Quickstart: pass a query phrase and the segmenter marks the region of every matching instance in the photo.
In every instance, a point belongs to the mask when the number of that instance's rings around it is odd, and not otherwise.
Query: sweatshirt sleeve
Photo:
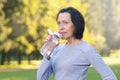
[[[50,60],[47,60],[44,56],[42,62],[39,68],[38,67],[37,76],[37,80],[48,80],[52,72],[53,72],[52,65],[53,62],[52,61],[57,52],[61,47],[62,46],[57,46],[53,51],[51,55],[51,56]]]
[[[48,80],[52,72],[52,69],[50,60],[48,60],[45,58],[43,58],[42,62],[39,68],[38,67],[37,76],[37,80]]]
[[[42,62],[39,68],[38,67],[37,76],[37,80],[48,80],[52,72],[53,72],[52,65],[54,63],[54,59],[58,51],[61,50],[62,47],[63,49],[64,45],[65,44],[61,45],[60,45],[56,47],[53,51],[51,55],[50,60],[47,60],[44,56]]]
[[[106,65],[104,61],[103,61],[101,57],[93,47],[87,51],[88,54],[86,56],[91,65],[93,65],[93,66],[96,70],[101,76],[103,80],[117,80],[116,76],[114,74],[108,65]]]

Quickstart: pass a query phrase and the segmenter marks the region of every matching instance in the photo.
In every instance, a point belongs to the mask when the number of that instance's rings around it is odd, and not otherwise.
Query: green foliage
[[[88,31],[92,34],[94,35],[92,36],[95,36],[90,38],[90,36],[89,39],[94,38],[94,45],[97,49],[99,51],[103,50],[105,46],[103,45],[108,45],[106,43],[106,39],[103,34],[104,33],[103,20],[104,22],[105,15],[103,15],[104,12],[102,8],[102,3],[101,2],[103,1],[99,1],[89,0],[88,2],[90,5],[89,9],[88,9],[86,17],[87,17],[86,24],[87,28],[88,26]],[[87,35],[89,36],[89,34]]]
[[[71,7],[69,6],[74,7],[81,11],[84,16],[85,16],[88,8],[89,8],[89,4],[87,3],[82,3],[82,0],[62,0],[58,1],[54,0],[47,0],[47,5],[49,6],[48,9],[48,10],[45,16],[42,20],[41,23],[54,31],[57,31],[58,29],[56,22],[56,16],[58,12],[61,8],[67,7]]]
[[[76,8],[81,11],[84,16],[85,16],[87,10],[89,6],[88,3],[82,3],[81,0],[72,1],[68,1],[60,0],[62,1],[50,0],[18,0],[16,1],[12,0],[8,0],[5,5],[4,8],[5,13],[7,18],[8,18],[8,22],[7,24],[9,27],[9,32],[6,30],[9,34],[9,36],[8,37],[5,33],[7,40],[8,38],[8,42],[4,42],[5,46],[6,44],[10,45],[8,46],[7,51],[11,50],[9,49],[8,48],[15,49],[13,48],[18,47],[16,48],[24,53],[29,54],[36,50],[39,50],[44,40],[43,40],[46,35],[47,35],[47,30],[45,29],[49,28],[53,30],[53,31],[57,31],[58,29],[56,22],[56,16],[60,8],[67,7],[67,6],[71,6]],[[2,46],[2,49],[5,50],[5,47]],[[3,35],[2,37],[4,38]],[[14,44],[15,46],[12,45]],[[56,3],[53,3],[54,2]]]
[[[105,6],[104,7],[104,14],[106,15],[105,19],[103,23],[105,28],[105,32],[104,35],[106,38],[106,42],[110,48],[115,49],[120,49],[120,32],[119,34],[120,26],[119,28],[120,24],[120,16],[119,15],[120,11],[119,6],[120,8],[120,1],[116,0],[112,1],[108,1],[104,2],[104,5],[107,5]]]
[[[83,39],[88,42],[92,44],[93,45],[95,45],[95,38],[94,34],[89,32],[88,28],[85,29],[85,30]]]
[[[8,39],[9,34],[12,32],[12,29],[7,27],[6,25],[8,21],[9,20],[5,19],[5,14],[3,10],[4,4],[6,1],[7,0],[0,0],[0,51],[5,50],[6,52],[10,50],[11,49],[12,41]],[[7,46],[6,47],[6,45],[7,45]]]
[[[90,5],[88,4],[90,3],[85,2],[87,3],[83,3],[82,0],[63,0],[59,1],[53,0],[48,0],[47,3],[49,7],[48,6],[48,10],[45,16],[41,21],[41,24],[46,25],[44,26],[48,26],[46,27],[52,29],[52,31],[57,31],[58,29],[58,27],[56,23],[56,16],[58,12],[61,8],[68,7],[73,7],[77,9],[82,13],[85,18],[86,21],[86,19],[85,15],[87,14],[87,11]],[[94,36],[93,34],[88,31],[88,29],[86,29],[87,31],[85,33],[85,38],[84,39],[93,44],[94,44],[94,38],[90,38]],[[64,43],[66,41],[62,40],[61,39],[60,43]]]
[[[23,13],[18,13],[20,18],[21,17],[22,17],[21,21],[22,19],[23,23],[20,23],[27,27],[27,31],[25,31],[24,35],[17,37],[17,41],[18,41],[22,44],[26,46],[26,48],[25,53],[29,54],[35,50],[37,49],[38,51],[41,45],[40,43],[42,43],[41,40],[42,36],[45,36],[43,35],[44,31],[44,28],[45,26],[41,24],[41,21],[44,16],[45,15],[47,10],[46,6],[46,2],[45,1],[35,0],[36,1],[30,0],[21,0],[21,2],[23,6],[22,10],[20,11]]]
[[[46,2],[45,1],[35,0],[36,1],[30,0],[16,0],[18,1],[11,0],[13,1],[9,0],[8,0],[5,5],[7,6],[4,6],[4,10],[9,20],[7,24],[9,26],[8,31],[4,29],[5,31],[5,32],[9,33],[9,37],[7,34],[3,34],[5,35],[1,36],[2,38],[2,40],[5,36],[8,40],[8,42],[5,41],[3,46],[1,46],[1,47],[4,51],[6,48],[5,49],[4,45],[8,44],[10,48],[14,49],[16,48],[24,53],[29,54],[31,54],[33,51],[38,50],[39,50],[40,47],[42,42],[41,39],[43,35],[44,31],[45,27],[44,29],[45,26],[42,25],[40,21],[41,21],[42,17],[44,17],[45,13],[47,10],[48,9],[44,6],[46,6]],[[13,46],[13,44],[15,45],[17,46]],[[9,51],[8,48],[7,50]]]
[[[83,39],[95,46],[100,52],[101,54],[108,53],[109,53],[110,49],[113,48],[119,48],[119,25],[119,5],[116,5],[116,1],[110,1],[106,0],[104,1],[100,1],[88,0],[90,1],[82,0],[62,0],[58,1],[54,0],[0,0],[0,52],[4,51],[7,53],[11,50],[18,50],[18,52],[23,53],[30,54],[34,52],[32,51],[39,51],[39,50],[44,42],[45,37],[49,34],[47,34],[47,29],[49,28],[53,30],[51,31],[57,31],[58,29],[56,22],[56,16],[58,12],[61,8],[67,7],[69,6],[74,7],[80,11],[83,15],[85,19],[86,23],[86,28]],[[110,35],[115,34],[114,39],[111,39],[112,36]],[[118,26],[113,30],[113,26]],[[111,25],[112,21],[114,21],[114,24]],[[117,45],[112,43],[115,42],[117,43]],[[108,13],[107,14],[107,9],[110,12]],[[62,44],[65,41],[61,41]],[[115,17],[111,15],[116,15]],[[118,16],[117,20],[116,17],[117,16],[117,18]],[[109,28],[106,27],[109,26]],[[114,11],[111,10],[113,9]],[[110,7],[110,11],[109,9]],[[106,39],[105,37],[106,35]]]

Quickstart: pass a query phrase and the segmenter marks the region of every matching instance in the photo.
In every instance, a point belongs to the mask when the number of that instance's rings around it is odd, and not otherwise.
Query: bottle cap
[[[63,35],[58,32],[54,32],[54,36],[55,35],[60,39],[62,36]]]
[[[52,35],[53,33],[50,28],[49,30],[48,28],[48,34]]]

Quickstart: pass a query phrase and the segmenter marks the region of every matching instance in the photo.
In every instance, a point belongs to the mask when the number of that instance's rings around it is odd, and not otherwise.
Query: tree
[[[28,59],[30,60],[30,55],[32,54],[36,54],[37,56],[41,55],[39,53],[39,50],[42,44],[43,44],[44,38],[45,37],[47,36],[47,30],[45,30],[49,28],[53,31],[57,31],[58,29],[56,22],[56,16],[58,12],[61,8],[71,6],[76,8],[82,13],[85,18],[86,22],[88,19],[86,15],[90,5],[86,2],[84,2],[81,0],[74,0],[76,1],[70,0],[63,0],[59,1],[53,0],[7,0],[4,7],[3,6],[3,10],[5,14],[5,19],[7,19],[8,20],[6,24],[7,28],[8,29],[10,30],[8,35],[6,34],[5,33],[6,39],[6,41],[2,42],[1,50],[7,51],[7,53],[12,53],[12,56],[14,53],[18,55],[18,62],[20,65],[22,57],[22,53],[24,53],[28,55]],[[90,32],[88,27],[86,27],[85,36],[88,35],[88,36],[83,39],[85,39],[89,42],[93,44],[94,44],[94,40],[95,38],[93,33],[92,32],[92,31]],[[5,46],[5,45],[9,45],[7,49]],[[92,39],[89,38],[93,37],[92,38]]]
[[[48,0],[47,3],[48,7],[49,5],[48,10],[45,16],[41,21],[41,24],[46,26],[48,28],[52,29],[52,31],[57,31],[58,29],[58,25],[56,23],[56,16],[58,12],[61,8],[68,7],[73,7],[79,10],[83,15],[86,21],[87,19],[86,18],[86,14],[89,7],[89,3],[85,2],[87,3],[83,3],[82,0],[63,0],[59,1],[53,0]],[[89,41],[90,36],[88,36],[83,39],[88,40],[88,42],[93,43],[94,41],[94,39],[90,40]],[[94,35],[92,34],[88,31],[88,28],[85,32],[85,36],[88,35]],[[62,43],[66,41],[62,40],[60,42]],[[47,34],[47,29],[46,32]]]
[[[94,46],[97,48],[101,55],[104,55],[105,53],[109,54],[109,48],[108,44],[106,42],[106,37],[104,35],[105,29],[103,23],[105,19],[105,17],[106,17],[104,8],[105,4],[103,3],[106,1],[96,0],[98,1],[90,0],[87,2],[90,4],[90,8],[88,9],[86,17],[87,17],[86,26],[90,29],[87,29],[91,32],[90,33],[94,34],[95,38],[94,36]],[[106,52],[107,50],[108,52]]]
[[[5,57],[7,53],[11,48],[10,46],[12,45],[12,41],[7,38],[12,31],[12,29],[7,27],[6,25],[8,20],[6,19],[5,18],[5,14],[3,10],[4,4],[6,1],[7,0],[0,0],[0,47],[1,59],[1,63],[3,66],[5,59]],[[6,45],[7,45],[7,46],[6,47]]]
[[[9,50],[11,50],[15,51],[13,52],[18,54],[18,62],[20,65],[22,57],[21,58],[22,54],[22,53],[26,53],[28,55],[32,53],[33,52],[38,51],[41,45],[40,44],[42,43],[41,39],[43,35],[44,30],[44,26],[40,24],[40,20],[41,20],[43,16],[44,18],[45,13],[47,10],[46,6],[46,2],[41,0],[42,1],[38,0],[34,0],[36,1],[30,0],[8,0],[5,5],[4,8],[3,8],[6,15],[5,17],[9,19],[8,20],[7,26],[11,29],[12,29],[10,34],[6,37],[9,41]],[[2,46],[1,46],[4,51],[6,48]],[[3,44],[4,44],[7,42],[5,41]],[[39,53],[38,54],[39,56]]]
[[[105,12],[106,17],[103,23],[104,23],[105,29],[104,37],[105,36],[106,37],[106,41],[108,45],[109,45],[111,49],[120,49],[120,41],[119,43],[120,39],[120,33],[119,35],[120,26],[119,28],[120,24],[119,25],[120,21],[120,15],[119,17],[120,10],[119,9],[120,5],[120,1],[118,0],[110,1],[112,0],[108,1],[110,0],[106,0],[106,2],[104,4],[107,6],[104,6]]]

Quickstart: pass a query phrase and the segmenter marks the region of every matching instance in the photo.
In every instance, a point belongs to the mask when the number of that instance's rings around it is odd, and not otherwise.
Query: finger
[[[59,46],[59,42],[56,46],[56,47]]]
[[[52,35],[50,35],[43,41],[45,42],[50,41],[52,39]]]

